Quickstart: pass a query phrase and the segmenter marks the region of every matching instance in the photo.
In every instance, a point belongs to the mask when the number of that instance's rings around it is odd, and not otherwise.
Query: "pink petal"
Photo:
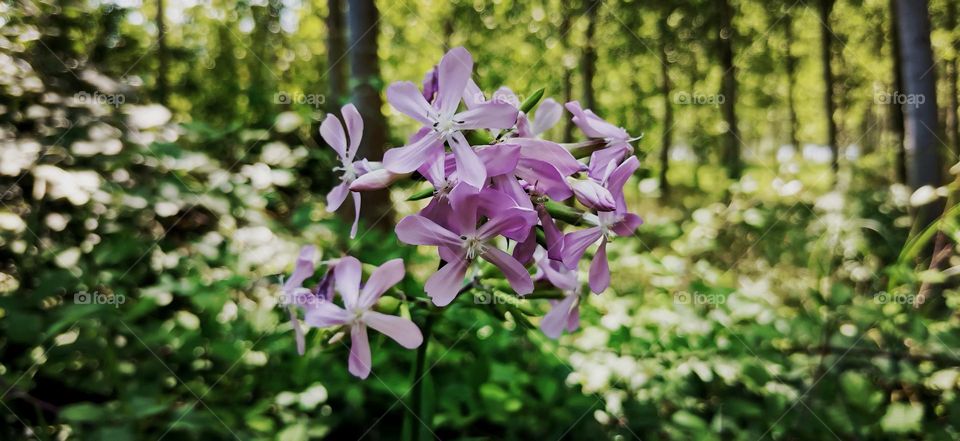
[[[335,275],[334,280],[336,290],[342,297],[345,305],[347,309],[351,309],[357,305],[359,290],[361,279],[361,263],[355,258],[351,256],[344,256],[334,268]]]
[[[589,177],[596,179],[602,179],[602,174],[610,164],[617,164],[628,154],[632,151],[632,147],[626,143],[621,144],[594,151],[591,155]]]
[[[291,324],[294,331],[297,350],[298,354],[302,356],[305,352],[305,337],[304,332],[297,317],[297,310],[292,306],[288,307],[288,312]]]
[[[391,172],[385,168],[380,168],[361,175],[354,180],[349,186],[350,191],[369,191],[387,188],[393,183],[409,176],[409,173],[403,173],[399,174]]]
[[[361,290],[360,298],[358,306],[367,309],[373,305],[386,290],[400,282],[405,277],[405,271],[402,259],[399,258],[388,261],[374,270]]]
[[[571,307],[570,314],[568,315],[567,326],[567,331],[572,332],[576,331],[579,327],[580,319],[580,310],[579,306],[580,302],[578,297],[575,305]]]
[[[551,198],[556,201],[561,201],[569,198],[573,193],[562,174],[552,165],[548,162],[544,161],[526,158],[522,158],[518,163],[515,173],[528,183]]]
[[[442,145],[439,136],[436,132],[430,132],[425,136],[405,146],[387,150],[384,155],[383,162],[384,168],[395,173],[411,173],[436,154],[437,151],[442,151]]]
[[[572,291],[576,290],[579,284],[577,271],[568,269],[560,262],[548,259],[542,262],[539,266],[547,280],[554,286],[564,291]]]
[[[400,241],[410,245],[422,245],[445,246],[453,248],[460,248],[462,244],[462,240],[454,233],[442,227],[431,220],[419,215],[409,215],[402,219],[398,224],[395,229],[397,236]]]
[[[583,170],[583,164],[576,160],[570,152],[562,146],[553,142],[543,140],[528,138],[516,138],[509,140],[510,144],[520,145],[521,148],[520,157],[549,162],[552,165],[564,176],[568,176]]]
[[[583,133],[592,138],[618,138],[625,139],[629,137],[623,129],[603,120],[589,110],[584,111],[581,107],[579,101],[573,101],[566,104],[566,108],[574,115],[572,119],[575,124],[580,128]]]
[[[491,102],[493,101],[478,105],[473,108],[457,114],[452,119],[463,122],[456,125],[459,129],[505,129],[513,127],[516,123],[518,114],[517,108],[510,104],[502,102]]]
[[[506,174],[512,174],[517,165],[520,155],[520,150],[519,146],[511,144],[497,144],[491,146],[475,148],[475,151],[486,168],[488,176],[496,176]]]
[[[349,139],[349,147],[346,153],[346,159],[351,162],[356,154],[361,141],[364,127],[361,115],[353,104],[347,104],[342,107],[341,112],[346,124],[346,129]]]
[[[502,86],[494,92],[491,98],[491,101],[501,103],[505,103],[510,105],[515,108],[519,108],[521,104],[519,99],[512,90],[505,86]]]
[[[438,67],[438,75],[439,87],[437,99],[441,115],[452,116],[457,109],[472,73],[473,61],[469,52],[464,47],[458,47],[450,50],[442,58]]]
[[[433,109],[423,97],[415,84],[408,81],[402,81],[391,84],[388,88],[386,94],[388,102],[397,110],[415,119],[425,125],[432,125],[433,123],[431,116]]]
[[[540,223],[544,231],[547,247],[548,258],[554,260],[562,260],[562,253],[564,240],[563,233],[552,218],[547,210],[542,205],[537,207]]]
[[[453,209],[453,219],[456,225],[456,231],[464,235],[470,235],[476,231],[478,219],[478,211],[481,199],[479,193],[479,189],[466,182],[459,182],[447,196]]]
[[[616,208],[616,201],[611,193],[601,185],[592,179],[587,179],[571,180],[570,184],[577,200],[587,207],[599,211],[614,211]]]
[[[348,361],[348,369],[350,373],[359,378],[364,379],[368,376],[371,370],[371,355],[366,326],[359,324],[351,327],[351,344],[350,353]]]
[[[342,183],[333,188],[327,195],[326,199],[327,201],[327,212],[335,212],[342,204],[349,192],[349,185],[343,181]]]
[[[456,159],[457,171],[457,175],[459,179],[477,188],[481,188],[484,186],[487,176],[485,167],[473,149],[459,132],[453,135],[450,139],[451,146]]]
[[[314,327],[322,328],[340,325],[347,323],[349,316],[347,311],[330,302],[320,302],[306,311],[304,320],[307,325]]]
[[[600,227],[592,227],[586,229],[577,231],[567,234],[564,238],[563,253],[563,257],[562,261],[567,268],[573,270],[577,268],[577,264],[588,247],[598,240],[602,235]]]
[[[445,306],[452,302],[463,285],[463,280],[469,263],[462,254],[455,259],[451,260],[430,277],[425,284],[424,289],[435,305],[439,307]]]
[[[537,108],[534,115],[534,120],[531,126],[532,136],[536,136],[546,131],[555,126],[562,116],[563,110],[561,105],[551,98],[547,98],[540,103]]]
[[[423,337],[421,332],[417,326],[410,320],[400,317],[388,315],[373,311],[369,311],[365,314],[363,319],[366,325],[386,335],[407,349],[412,349],[420,346],[423,342]]]
[[[535,229],[531,228],[527,235],[526,239],[517,243],[511,255],[519,262],[525,265],[531,261],[536,251],[538,245],[536,239]]]
[[[355,217],[351,228],[350,235],[350,239],[354,239],[356,236],[359,221],[361,206],[361,198],[359,193],[355,192],[351,192],[354,204],[355,212]]]
[[[566,298],[554,304],[552,308],[543,318],[540,324],[540,327],[543,333],[550,338],[555,339],[559,338],[562,334],[563,330],[567,327],[570,313],[574,303],[578,297],[577,295],[568,295]]]
[[[537,221],[536,211],[531,210],[518,207],[509,207],[502,210],[498,216],[491,218],[482,226],[477,230],[477,237],[481,240],[488,240],[496,236],[509,232],[515,232],[523,229],[523,234],[518,240],[524,240],[531,226],[535,225]]]
[[[487,101],[482,91],[474,81],[471,79],[468,81],[463,94],[463,102],[468,109],[471,109]]]
[[[316,247],[310,245],[306,245],[301,248],[294,270],[291,275],[286,281],[283,286],[283,290],[287,292],[291,292],[302,285],[303,281],[313,275],[315,268],[313,261],[314,256],[316,252]]]
[[[533,207],[530,197],[517,180],[512,174],[506,175],[493,176],[492,180],[493,186],[497,191],[487,191],[483,192],[483,204],[485,210],[494,213],[506,206],[515,206],[532,209]],[[500,197],[489,197],[495,195]]]
[[[492,246],[485,249],[481,256],[499,268],[507,279],[511,286],[518,295],[525,295],[533,292],[533,282],[528,272],[524,266],[510,255]]]
[[[618,236],[630,236],[643,222],[641,217],[633,213],[626,213],[620,221],[612,225],[611,228]]]
[[[345,158],[346,152],[346,141],[343,127],[340,121],[332,114],[328,114],[321,125],[320,130],[321,137],[336,151],[340,158]]]
[[[592,291],[599,294],[603,292],[610,284],[610,273],[607,259],[606,250],[607,241],[604,237],[591,263],[589,274],[589,284]]]

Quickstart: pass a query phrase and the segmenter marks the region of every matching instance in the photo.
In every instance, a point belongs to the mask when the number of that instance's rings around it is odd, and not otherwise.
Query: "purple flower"
[[[565,328],[569,332],[575,331],[579,326],[579,309],[581,293],[581,286],[578,280],[576,271],[567,269],[559,262],[549,259],[542,249],[538,249],[535,257],[537,262],[538,272],[538,278],[545,279],[563,292],[564,298],[560,300],[551,300],[552,309],[543,317],[540,326],[542,331],[549,337],[554,339],[559,338]]]
[[[402,147],[388,150],[384,156],[384,167],[393,173],[408,173],[415,170],[442,151],[444,142],[450,146],[454,154],[459,178],[477,188],[482,188],[487,178],[486,167],[463,135],[462,130],[483,129],[503,129],[513,127],[516,122],[517,109],[506,103],[487,103],[462,112],[457,111],[471,74],[473,65],[472,57],[463,47],[451,49],[443,58],[437,68],[437,91],[434,103],[428,103],[415,84],[408,82],[396,82],[387,89],[387,100],[399,111],[421,122],[427,131],[424,135]]]
[[[292,274],[283,283],[281,290],[282,294],[279,302],[286,306],[295,335],[297,350],[300,355],[305,354],[305,345],[304,334],[297,315],[297,308],[307,309],[316,303],[317,295],[302,287],[304,281],[313,275],[315,268],[313,261],[317,249],[312,245],[302,246]]]
[[[404,276],[404,266],[401,259],[390,260],[372,272],[366,283],[361,286],[361,264],[355,257],[347,256],[341,258],[334,271],[334,285],[343,300],[343,308],[331,302],[322,302],[307,311],[305,320],[308,325],[316,327],[345,326],[349,327],[351,336],[351,344],[348,367],[350,373],[362,379],[369,375],[371,368],[371,356],[367,332],[368,326],[386,335],[404,347],[410,349],[418,347],[424,340],[418,327],[408,319],[384,314],[373,310],[374,306],[385,291],[402,280]]]
[[[337,153],[342,165],[333,171],[342,171],[341,183],[332,189],[327,196],[327,210],[331,212],[336,211],[350,193],[353,199],[355,211],[355,218],[351,229],[350,238],[355,238],[359,219],[361,199],[358,192],[350,190],[351,183],[359,176],[367,172],[370,166],[363,160],[354,162],[354,159],[361,141],[363,129],[363,122],[359,113],[353,104],[347,104],[341,108],[341,113],[346,124],[346,135],[342,123],[333,115],[329,113],[322,123],[320,129],[321,136]],[[347,142],[347,136],[349,136],[349,146]]]
[[[633,148],[629,143],[635,140],[621,127],[616,126],[602,119],[589,109],[584,110],[578,101],[567,102],[566,107],[573,115],[572,120],[586,136],[595,139],[601,139],[605,141],[606,148],[595,151],[591,156],[590,162],[591,166],[591,177],[597,178],[593,173],[597,170],[603,170],[610,162],[619,163],[628,154],[632,152]]]
[[[584,221],[595,226],[567,234],[564,238],[563,253],[563,262],[569,270],[576,269],[579,261],[587,248],[598,240],[602,241],[591,263],[589,275],[589,284],[592,291],[596,293],[602,292],[609,286],[610,276],[606,253],[606,247],[611,231],[618,236],[630,236],[637,227],[642,223],[642,219],[635,214],[626,212],[625,204],[622,189],[628,178],[639,166],[639,160],[633,155],[629,159],[612,171],[606,179],[606,185],[615,201],[616,210],[600,212],[596,215],[588,215],[584,217]]]
[[[449,199],[453,208],[450,227],[442,226],[430,219],[420,215],[410,215],[401,220],[396,228],[396,234],[402,242],[413,245],[429,245],[436,246],[446,264],[429,278],[424,287],[436,306],[446,306],[455,298],[459,291],[469,266],[479,258],[489,261],[501,270],[516,293],[522,296],[533,291],[533,285],[529,274],[522,264],[490,242],[497,236],[508,232],[529,231],[529,226],[536,222],[535,211],[516,206],[503,194],[494,190],[486,190],[482,193],[462,182],[450,192]],[[487,214],[487,221],[478,227],[478,223],[481,213]]]

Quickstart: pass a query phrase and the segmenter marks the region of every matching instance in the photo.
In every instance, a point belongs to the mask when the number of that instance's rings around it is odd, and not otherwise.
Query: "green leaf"
[[[69,405],[60,410],[59,417],[67,421],[76,422],[88,422],[102,420],[106,415],[106,409],[103,408],[91,403],[79,403],[77,404]]]

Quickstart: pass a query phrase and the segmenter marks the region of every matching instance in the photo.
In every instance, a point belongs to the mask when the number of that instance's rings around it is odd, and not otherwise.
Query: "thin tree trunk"
[[[156,85],[157,97],[159,103],[166,106],[168,102],[169,87],[167,78],[168,64],[168,54],[166,40],[166,33],[164,0],[157,0],[156,24],[157,28],[157,49],[158,65]]]
[[[600,9],[600,0],[590,0],[587,9],[588,24],[585,37],[585,45],[583,51],[582,67],[583,83],[583,98],[585,107],[597,111],[593,82],[595,76],[597,57],[595,37],[599,7]]]
[[[789,13],[784,16],[784,23],[786,42],[786,50],[785,63],[788,87],[787,88],[787,99],[789,118],[788,136],[790,145],[799,152],[800,148],[797,137],[798,125],[794,93],[796,66],[796,59],[792,51],[793,38],[792,23],[792,18]]]
[[[824,98],[824,108],[827,121],[827,141],[832,153],[832,160],[831,164],[835,180],[839,167],[839,152],[837,140],[837,127],[834,119],[835,107],[833,94],[834,82],[831,64],[832,52],[832,39],[833,35],[830,24],[830,15],[834,0],[819,0],[818,5],[821,24],[821,57],[823,81],[825,89]]]
[[[561,2],[560,9],[561,9],[562,19],[559,29],[561,36],[561,42],[564,53],[563,59],[570,50],[570,42],[569,33],[571,29],[572,14],[572,10],[565,2]],[[566,103],[573,100],[572,71],[564,65],[564,72],[562,81],[563,87],[563,102]],[[573,141],[573,130],[574,124],[570,118],[564,118],[564,122],[562,139],[564,143],[569,143]]]
[[[930,25],[926,0],[897,0],[901,45],[902,70],[906,95],[916,97],[917,104],[905,107],[906,148],[909,161],[908,175],[910,186],[915,189],[925,185],[940,185],[941,163],[938,154],[938,120],[936,94],[936,79],[930,37]]]
[[[666,36],[669,35],[669,27],[667,21],[669,14],[665,10],[660,20],[660,43],[659,47],[661,66],[661,91],[664,107],[663,130],[659,161],[660,161],[659,182],[662,200],[668,199],[670,191],[670,187],[667,175],[669,166],[669,149],[672,143],[672,131],[674,124],[674,119],[671,98],[671,88],[666,47]]]
[[[352,80],[356,83],[353,89],[354,102],[364,121],[364,137],[359,149],[357,157],[376,161],[381,160],[388,138],[387,134],[388,126],[381,110],[383,102],[380,93],[380,76],[378,52],[378,12],[374,0],[349,0],[348,17],[350,32],[350,68]],[[361,216],[366,222],[365,228],[375,227],[385,230],[392,228],[392,207],[387,190],[364,193]]]
[[[960,107],[958,100],[959,91],[958,90],[958,64],[956,54],[953,58],[947,61],[946,74],[948,96],[945,122],[946,136],[949,149],[956,155],[960,155],[960,133],[958,133],[958,107]],[[957,18],[956,3],[953,1],[948,1],[946,15],[946,29],[951,36],[956,32],[956,22]]]
[[[737,95],[736,70],[733,62],[733,53],[732,40],[734,36],[734,30],[732,24],[733,11],[728,0],[716,0],[719,11],[720,27],[718,34],[721,66],[724,71],[722,82],[722,93],[724,98],[722,106],[722,110],[727,129],[723,138],[723,145],[722,162],[727,168],[728,176],[732,179],[739,179],[742,173],[740,137],[735,109]]]
[[[344,13],[345,9],[344,0],[328,0],[328,13],[325,19],[328,31],[327,44],[328,95],[326,101],[330,112],[336,112],[345,100],[347,93],[347,71],[348,63],[345,59],[346,45],[346,34]]]
[[[896,102],[890,102],[892,125],[896,142],[897,154],[896,171],[898,183],[907,184],[907,157],[904,142],[904,116],[902,106]],[[892,62],[894,82],[894,96],[903,93],[904,89],[900,42],[897,7],[896,0],[889,0],[890,28],[892,51]]]

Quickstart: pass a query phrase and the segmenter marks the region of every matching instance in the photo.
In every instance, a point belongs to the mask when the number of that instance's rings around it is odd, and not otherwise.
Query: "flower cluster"
[[[467,49],[451,49],[419,86],[411,82],[396,82],[387,89],[387,100],[394,108],[422,124],[404,146],[387,150],[381,163],[354,158],[362,136],[363,122],[353,104],[342,107],[343,124],[332,114],[321,125],[321,135],[340,157],[341,183],[328,194],[328,209],[336,210],[350,192],[359,211],[360,192],[385,188],[403,179],[423,179],[432,185],[431,199],[419,213],[405,217],[396,226],[397,237],[406,244],[436,247],[442,266],[427,279],[424,289],[435,306],[448,306],[475,275],[483,260],[496,267],[519,297],[534,291],[534,277],[556,287],[562,294],[540,323],[545,334],[553,338],[578,327],[582,288],[576,273],[582,256],[594,244],[599,243],[589,266],[588,287],[599,294],[611,283],[605,248],[613,236],[631,236],[642,220],[628,211],[622,188],[639,165],[630,142],[635,140],[623,129],[605,121],[575,101],[564,105],[588,141],[569,146],[538,138],[562,118],[563,106],[549,98],[541,102],[532,116],[528,114],[540,96],[523,102],[507,88],[500,88],[488,98],[472,80],[473,60]],[[313,292],[300,286],[313,273],[312,248],[304,248],[294,274],[283,287],[286,295],[309,302],[288,302],[302,354],[302,334],[294,306],[304,310],[307,326],[349,326],[351,335],[350,372],[364,378],[369,372],[370,353],[365,330],[369,326],[389,336],[405,347],[417,347],[423,340],[418,328],[406,319],[384,315],[372,310],[380,294],[403,278],[403,263],[394,260],[374,271],[366,285],[360,288],[360,263],[347,256],[332,264]],[[558,221],[587,227],[565,233]],[[334,291],[343,298],[343,307],[333,304]],[[571,199],[578,202],[585,210],[574,208]],[[355,220],[350,237],[357,232]],[[536,269],[533,278],[527,268]]]

